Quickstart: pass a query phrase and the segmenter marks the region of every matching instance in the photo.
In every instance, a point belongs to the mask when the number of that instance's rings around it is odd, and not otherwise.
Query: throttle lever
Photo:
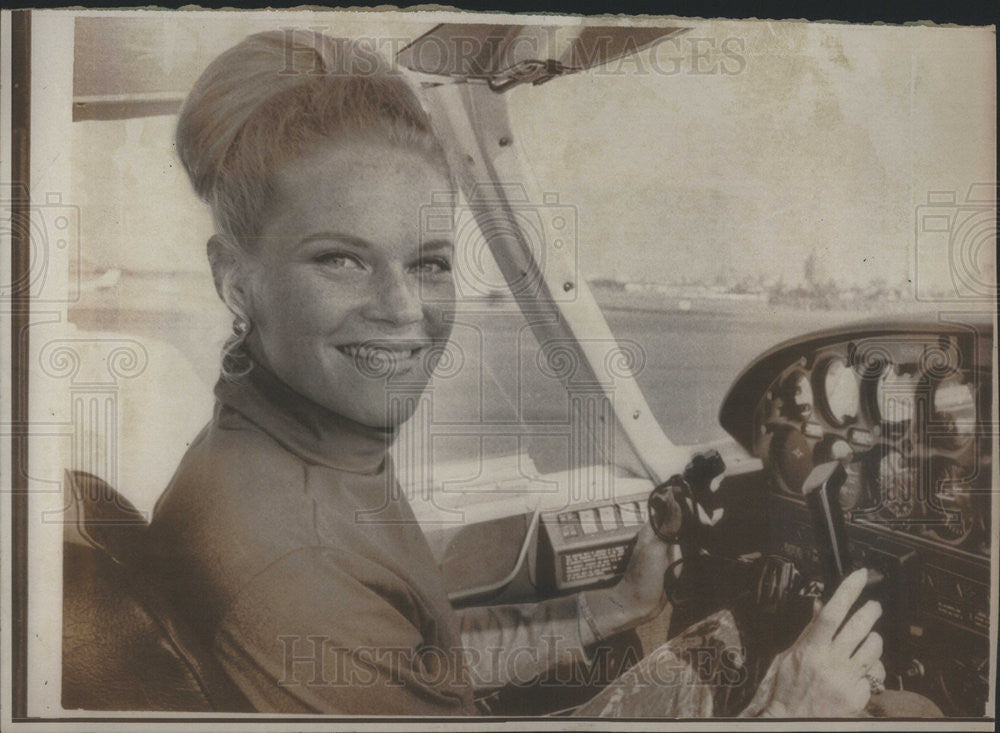
[[[815,467],[805,480],[802,490],[811,514],[824,577],[822,600],[826,602],[846,576],[855,569],[848,542],[842,507],[840,503],[840,491],[847,478],[846,470],[840,461],[831,461]],[[883,573],[869,568],[866,592],[884,581]]]

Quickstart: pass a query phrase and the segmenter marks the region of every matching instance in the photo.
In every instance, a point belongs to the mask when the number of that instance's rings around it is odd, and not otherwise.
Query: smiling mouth
[[[391,359],[397,361],[401,361],[414,358],[426,349],[426,345],[422,344],[390,342],[380,343],[360,343],[336,345],[338,351],[353,359],[367,360],[376,359]]]

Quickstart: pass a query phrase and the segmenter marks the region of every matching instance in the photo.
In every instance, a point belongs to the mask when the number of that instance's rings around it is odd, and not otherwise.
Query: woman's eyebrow
[[[305,236],[299,240],[298,245],[300,246],[308,244],[315,241],[332,240],[336,240],[363,249],[371,247],[371,244],[365,239],[352,235],[335,232],[319,232]]]
[[[455,249],[452,241],[445,239],[437,239],[424,242],[420,245],[420,251],[437,250],[444,249],[451,250]]]

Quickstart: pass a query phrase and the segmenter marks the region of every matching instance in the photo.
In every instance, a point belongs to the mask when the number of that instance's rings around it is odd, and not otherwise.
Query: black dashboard
[[[769,350],[743,372],[727,396],[719,416],[724,429],[764,464],[770,552],[794,561],[805,576],[820,577],[818,553],[801,489],[814,466],[838,459],[848,474],[839,494],[855,564],[879,568],[891,578],[886,629],[886,666],[895,685],[927,694],[950,715],[983,715],[988,689],[990,590],[993,478],[993,334],[991,321],[966,317],[949,323],[935,320],[878,323],[828,331],[791,341]]]

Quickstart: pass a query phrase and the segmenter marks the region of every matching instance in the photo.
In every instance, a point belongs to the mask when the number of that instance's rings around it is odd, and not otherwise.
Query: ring
[[[879,694],[885,691],[886,689],[883,679],[879,679],[870,673],[867,673],[863,676],[869,681],[870,691],[872,695]]]

